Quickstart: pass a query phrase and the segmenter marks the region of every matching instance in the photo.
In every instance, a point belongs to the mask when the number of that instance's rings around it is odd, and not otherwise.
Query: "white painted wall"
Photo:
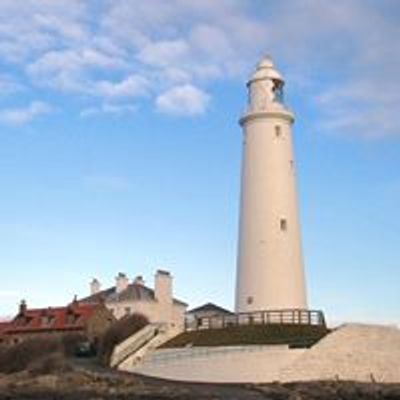
[[[244,312],[273,309],[298,308],[303,309],[307,308],[305,284],[297,203],[296,178],[294,163],[291,127],[294,119],[293,114],[282,104],[274,100],[273,86],[277,78],[282,79],[270,60],[262,60],[249,82],[250,96],[248,111],[240,121],[244,135],[241,198],[237,272],[236,312]],[[281,219],[286,221],[286,229],[281,229]]]
[[[106,302],[106,307],[112,310],[113,314],[117,319],[121,318],[127,314],[126,310],[130,309],[132,313],[139,313],[145,315],[151,323],[167,323],[172,326],[177,327],[182,330],[184,326],[184,322],[186,306],[182,305],[179,303],[164,303],[156,301],[140,300],[129,300],[127,301],[110,301]]]
[[[265,382],[279,379],[279,373],[282,369],[290,364],[302,354],[304,350],[300,349],[289,350],[287,346],[230,346],[228,347],[199,347],[188,349],[163,349],[157,350],[144,359],[140,364],[132,366],[124,365],[124,370],[150,376],[173,380],[207,382]]]
[[[105,298],[105,306],[112,311],[114,316],[119,319],[129,314],[138,313],[145,315],[151,323],[166,323],[172,328],[182,331],[184,327],[185,320],[185,316],[187,305],[173,300],[173,279],[170,273],[162,270],[158,270],[155,275],[154,284],[154,298],[130,298],[123,300],[124,296],[119,297],[115,299]],[[119,273],[116,278],[116,292],[120,294],[129,287],[129,283],[128,277],[124,273]],[[100,288],[100,282],[95,278],[90,284],[91,294],[98,293]],[[144,285],[143,277],[138,276],[134,282],[137,285]]]

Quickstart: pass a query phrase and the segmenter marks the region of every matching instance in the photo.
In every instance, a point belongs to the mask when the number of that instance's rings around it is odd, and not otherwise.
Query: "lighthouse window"
[[[281,219],[280,222],[280,227],[281,231],[286,231],[287,229],[287,220],[285,219]]]
[[[253,302],[253,297],[252,296],[248,296],[247,299],[247,304],[252,304]]]
[[[278,124],[276,127],[275,125],[275,135],[276,137],[280,137],[282,132],[281,133],[281,128]]]

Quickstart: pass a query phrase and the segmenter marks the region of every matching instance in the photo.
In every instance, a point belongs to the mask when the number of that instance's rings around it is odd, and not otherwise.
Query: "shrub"
[[[20,343],[8,348],[0,353],[0,372],[9,373],[18,372],[27,369],[31,363],[37,360],[48,356],[51,354],[62,353],[62,345],[60,339],[55,337],[46,336],[46,337],[31,338],[27,339]]]
[[[27,369],[32,373],[36,374],[43,375],[49,374],[57,372],[68,372],[74,370],[71,364],[65,357],[61,352],[54,352],[32,361],[29,365]]]
[[[127,316],[126,316],[112,324],[106,331],[100,341],[100,346],[98,354],[100,362],[104,365],[109,365],[110,360],[114,347],[126,339],[140,330],[144,327],[149,323],[148,319],[144,315],[137,313]]]

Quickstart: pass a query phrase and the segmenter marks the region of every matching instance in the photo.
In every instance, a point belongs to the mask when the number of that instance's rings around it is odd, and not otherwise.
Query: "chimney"
[[[93,278],[93,279],[90,283],[90,294],[93,295],[99,293],[101,289],[101,285],[99,281],[95,278]]]
[[[137,285],[142,285],[142,287],[145,283],[143,277],[140,275],[139,275],[134,279],[133,283]]]
[[[19,314],[24,315],[27,309],[27,305],[25,300],[23,300],[25,299],[21,300],[19,307]]]
[[[168,271],[162,270],[157,270],[155,277],[155,285],[154,289],[155,295],[155,299],[161,303],[167,303],[172,304],[172,277]]]
[[[120,293],[126,289],[128,288],[129,282],[127,276],[123,273],[120,272],[117,276],[116,279],[116,293]]]

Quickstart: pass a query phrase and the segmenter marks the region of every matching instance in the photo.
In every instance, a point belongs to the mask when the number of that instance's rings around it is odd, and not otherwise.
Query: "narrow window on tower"
[[[283,218],[281,219],[280,220],[280,227],[281,231],[287,231],[287,220]]]
[[[275,135],[278,139],[280,137],[282,133],[281,130],[281,126],[277,125],[275,127]]]
[[[247,299],[247,304],[249,304],[249,305],[253,303],[253,297],[252,296],[248,296]]]

